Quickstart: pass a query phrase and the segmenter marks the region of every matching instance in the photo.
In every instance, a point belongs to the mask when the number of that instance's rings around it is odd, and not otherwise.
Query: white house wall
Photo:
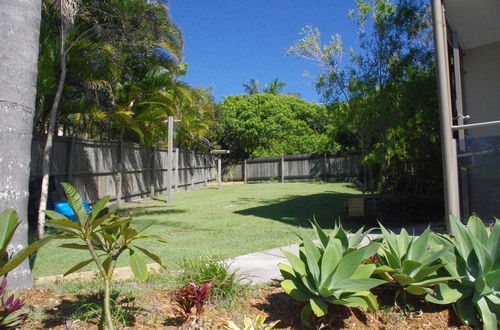
[[[463,59],[463,78],[465,105],[464,113],[470,115],[470,119],[464,123],[469,124],[496,120],[500,120],[500,42],[466,50]],[[468,137],[473,138],[492,136],[500,136],[500,126],[494,126],[472,129],[467,132]]]

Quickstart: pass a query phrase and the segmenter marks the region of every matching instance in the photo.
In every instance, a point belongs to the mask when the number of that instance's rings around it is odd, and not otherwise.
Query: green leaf
[[[68,244],[64,244],[60,245],[60,247],[65,248],[73,249],[84,250],[88,250],[88,249],[87,245],[74,243],[66,243]]]
[[[288,294],[294,299],[301,301],[308,301],[311,297],[311,295],[306,292],[305,292],[298,287],[301,286],[296,284],[298,283],[293,280],[284,280],[280,283],[285,292]]]
[[[387,272],[391,273],[397,270],[385,265],[383,265],[381,266],[376,267],[374,271],[373,272],[374,274],[378,274]]]
[[[458,283],[453,283],[445,283],[439,284],[434,290],[436,295],[426,295],[425,299],[431,303],[440,304],[449,304],[457,302],[461,297],[466,298],[472,293],[472,289],[465,287]]]
[[[476,316],[477,312],[476,308],[474,308],[474,303],[469,299],[461,299],[456,302],[454,306],[459,318],[461,322],[465,324],[475,328],[479,328],[479,321]]]
[[[129,262],[132,270],[134,274],[136,280],[140,281],[144,281],[147,280],[148,274],[147,267],[144,258],[133,250],[131,248],[130,250],[130,255]]]
[[[407,259],[412,260],[418,261],[421,260],[426,251],[429,244],[430,235],[430,231],[428,227],[414,242],[408,252]],[[405,271],[405,273],[409,274],[409,272]],[[404,269],[404,264],[403,267]]]
[[[10,209],[0,213],[0,250],[5,251],[13,236],[15,232],[18,225],[18,216],[15,210]]]
[[[372,242],[368,245],[364,247],[354,251],[344,256],[340,261],[338,265],[334,275],[328,286],[329,290],[335,288],[335,284],[339,282],[350,278],[354,274],[358,267],[365,258],[371,255],[377,251],[380,245]]]
[[[107,203],[108,203],[111,196],[107,195],[106,195],[96,203],[93,206],[91,213],[91,219],[94,220],[95,220],[100,213],[105,207]]]
[[[496,291],[500,291],[500,268],[497,269],[489,272],[485,277],[485,281],[489,287],[495,289]]]
[[[153,253],[146,249],[142,248],[138,246],[134,246],[134,247],[143,253],[158,264],[163,267],[164,267],[163,263],[160,257],[157,255]]]
[[[285,263],[279,263],[278,267],[284,279],[295,279],[296,277],[295,272],[294,274],[293,268],[289,265]]]
[[[307,303],[302,309],[300,315],[301,322],[307,327],[310,327],[311,325],[311,318],[313,313],[312,308],[310,303]]]
[[[323,231],[319,225],[314,217],[313,218],[313,222],[312,220],[311,224],[317,235],[324,249],[328,245],[329,241],[328,235]]]
[[[430,275],[434,273],[439,269],[443,267],[443,265],[442,264],[438,264],[436,265],[425,267],[423,268],[414,275],[415,281],[417,281],[418,282],[423,280]]]
[[[58,236],[47,236],[33,243],[25,248],[21,250],[17,253],[6,263],[0,268],[0,276],[1,276],[9,272],[21,264],[27,257],[35,252],[51,240]]]
[[[301,276],[305,276],[307,275],[305,263],[299,258],[295,255],[287,251],[283,250],[281,251],[290,263],[295,273],[297,273],[301,275]]]
[[[364,264],[366,265],[361,264],[351,277],[353,279],[360,279],[369,278],[373,273],[376,268],[376,265],[374,264]]]
[[[313,297],[309,300],[312,311],[317,317],[321,317],[327,314],[328,312],[328,307],[326,303],[319,297]]]
[[[466,227],[469,231],[473,237],[474,237],[480,242],[485,244],[488,240],[488,236],[489,236],[486,228],[482,220],[478,217],[473,215],[469,219]]]
[[[394,279],[398,282],[398,284],[404,287],[416,281],[415,280],[413,277],[412,277],[406,274],[397,273],[392,275]]]
[[[51,220],[47,221],[47,226],[58,228],[64,227],[68,230],[71,229],[75,229],[71,232],[81,232],[81,227],[76,223],[68,219],[54,219],[56,220]],[[52,225],[58,225],[58,227],[54,226]]]
[[[67,218],[67,217],[59,213],[52,210],[45,210],[43,211],[50,219],[55,220],[60,220],[64,219],[70,221],[72,221],[71,220]]]
[[[415,274],[419,269],[422,265],[420,262],[412,260],[404,260],[402,264],[402,268],[401,272],[410,276],[414,276]]]
[[[386,281],[378,279],[365,278],[363,279],[348,279],[340,282],[335,286],[342,292],[352,292],[357,293],[357,292],[369,290],[373,288],[382,284],[386,283]]]
[[[420,286],[410,285],[406,287],[403,289],[411,294],[416,295],[432,294],[435,292],[430,288],[422,287]]]
[[[338,239],[332,238],[328,243],[322,257],[321,264],[321,278],[320,280],[322,285],[326,286],[326,282],[330,281],[339,262],[342,256],[342,249],[340,241]]]
[[[485,330],[496,330],[498,329],[497,318],[495,314],[490,309],[485,298],[483,297],[475,297],[474,296],[473,301],[478,307],[484,327]]]
[[[84,225],[87,217],[87,213],[82,200],[75,188],[68,183],[63,182],[61,184],[65,192],[69,204],[75,213],[80,224],[82,226]]]
[[[471,251],[472,251],[473,247],[471,240],[471,236],[469,232],[463,224],[457,219],[453,216],[450,215],[450,223],[452,232],[455,236],[455,247],[464,260],[467,260]]]
[[[84,261],[77,264],[64,273],[63,277],[64,276],[66,276],[77,271],[94,261],[93,259],[89,259],[89,260]]]

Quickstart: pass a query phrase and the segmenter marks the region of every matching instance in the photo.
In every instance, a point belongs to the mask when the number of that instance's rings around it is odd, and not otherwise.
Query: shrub
[[[427,294],[426,300],[439,304],[445,304],[454,303],[454,307],[462,322],[474,327],[479,327],[480,321],[484,324],[484,328],[488,330],[497,329],[500,319],[500,222],[498,218],[492,228],[487,228],[479,217],[472,216],[466,226],[454,217],[450,219],[452,231],[456,237],[445,235],[436,236],[436,241],[452,246],[452,250],[442,256],[446,271],[455,278],[455,280],[437,285],[435,294]]]
[[[24,302],[14,294],[10,295],[6,289],[7,283],[6,279],[4,278],[0,286],[0,329],[14,329],[18,327],[23,323],[27,316],[26,311],[22,309]]]
[[[143,254],[162,266],[162,261],[157,255],[137,245],[137,241],[143,239],[155,239],[160,242],[166,242],[158,236],[142,234],[145,230],[155,223],[151,221],[135,222],[130,218],[120,218],[113,212],[101,214],[109,200],[111,196],[106,196],[95,204],[91,212],[87,214],[81,198],[75,189],[69,183],[62,183],[69,204],[75,213],[78,221],[74,222],[59,213],[48,210],[44,212],[52,219],[46,224],[63,232],[60,239],[76,239],[78,243],[72,243],[62,244],[61,247],[88,251],[92,258],[80,262],[67,271],[64,275],[72,273],[93,262],[97,266],[100,276],[104,283],[104,291],[103,312],[108,330],[114,329],[111,311],[111,289],[113,272],[118,258],[125,252],[129,252],[129,264],[137,280],[146,280],[148,275],[146,263]]]
[[[399,235],[387,229],[380,224],[383,236],[382,239],[383,243],[378,253],[366,262],[377,265],[377,267],[374,271],[374,275],[388,281],[397,288],[396,292],[395,303],[400,295],[402,297],[403,309],[406,304],[406,292],[415,295],[420,295],[433,293],[433,287],[438,284],[455,278],[451,276],[441,276],[436,272],[445,265],[440,258],[452,248],[449,244],[437,244],[432,238],[435,234],[431,233],[429,229],[426,229],[423,234],[417,237],[410,236],[403,227]]]
[[[356,248],[366,234],[361,230],[349,237],[347,232],[338,224],[329,236],[315,223],[312,223],[320,242],[318,247],[308,235],[300,235],[302,241],[299,246],[299,257],[287,251],[282,251],[291,265],[281,263],[279,267],[284,279],[281,284],[286,293],[296,300],[307,302],[301,313],[301,321],[308,326],[313,313],[317,317],[322,317],[328,313],[328,304],[336,304],[354,307],[360,307],[374,310],[378,309],[378,304],[375,296],[367,290],[386,282],[383,280],[370,278],[376,267],[374,264],[363,264],[362,261],[375,253],[380,248],[380,243],[371,243],[361,248]]]
[[[214,286],[211,290],[213,299],[219,302],[225,301],[230,304],[235,296],[241,292],[244,286],[239,283],[237,273],[228,271],[228,266],[225,262],[221,261],[214,257],[210,256],[206,256],[190,259],[184,259],[179,266],[180,266],[181,272],[178,277],[178,282],[180,286],[190,282],[199,283],[213,282]]]

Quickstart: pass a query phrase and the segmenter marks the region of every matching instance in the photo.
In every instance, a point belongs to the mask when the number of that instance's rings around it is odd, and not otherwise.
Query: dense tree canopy
[[[220,142],[223,147],[230,149],[236,158],[247,157],[269,156],[306,153],[319,153],[334,150],[334,144],[329,137],[328,131],[330,127],[325,107],[314,103],[310,103],[293,96],[283,95],[266,94],[240,95],[230,96],[225,98],[218,111],[218,119],[221,126]]]
[[[167,134],[166,125],[162,122],[171,114],[182,121],[178,126],[177,143],[184,145],[194,145],[205,135],[213,119],[214,111],[207,103],[200,105],[201,100],[206,96],[204,91],[192,88],[180,80],[188,68],[182,61],[183,38],[181,32],[173,23],[164,4],[160,1],[134,0],[115,0],[103,1],[81,0],[73,29],[69,34],[67,42],[68,71],[57,119],[57,129],[69,134],[92,138],[117,139],[139,142],[148,145],[165,142]],[[56,90],[59,74],[59,18],[50,0],[45,0],[42,14],[41,47],[39,62],[38,96],[35,131],[42,133],[47,130],[47,119]]]
[[[355,9],[349,15],[359,26],[360,50],[346,52],[340,35],[333,36],[328,44],[322,45],[319,30],[309,26],[302,30],[302,39],[288,50],[289,54],[318,63],[320,71],[315,85],[331,112],[335,127],[333,139],[342,144],[343,148],[360,150],[363,155],[365,170],[365,186],[373,191],[422,193],[439,189],[441,181],[438,106],[434,71],[429,9],[422,1],[398,0],[357,0]],[[350,56],[347,63],[342,62],[347,52]]]

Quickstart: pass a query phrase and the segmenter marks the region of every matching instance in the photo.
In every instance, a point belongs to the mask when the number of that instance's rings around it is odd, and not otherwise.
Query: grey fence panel
[[[357,154],[348,154],[344,155],[334,154],[319,155],[305,154],[300,155],[288,155],[280,157],[266,157],[250,159],[246,160],[246,169],[243,162],[226,165],[223,170],[224,180],[229,181],[243,181],[246,173],[247,182],[280,181],[282,176],[281,172],[283,167],[283,177],[286,182],[324,180],[344,180],[355,178],[359,175],[360,167],[360,156]]]
[[[105,195],[111,195],[114,199],[117,194],[117,177],[121,172],[122,178],[122,196],[125,200],[137,197],[144,197],[150,195],[153,188],[155,193],[161,193],[168,188],[168,164],[167,149],[162,147],[148,148],[132,143],[124,143],[120,146],[118,142],[87,140],[64,137],[55,137],[54,142],[50,174],[56,190],[51,192],[53,201],[64,198],[59,182],[67,181],[73,184],[85,199],[94,202]],[[174,187],[176,182],[178,187],[184,190],[196,189],[215,179],[214,169],[216,165],[214,156],[186,150],[180,150],[178,159],[180,164],[175,164],[175,154],[177,149],[174,149],[172,164],[173,168],[173,179],[170,184]],[[45,137],[38,137],[33,140],[32,144],[31,181],[40,179],[42,169],[41,164]]]

